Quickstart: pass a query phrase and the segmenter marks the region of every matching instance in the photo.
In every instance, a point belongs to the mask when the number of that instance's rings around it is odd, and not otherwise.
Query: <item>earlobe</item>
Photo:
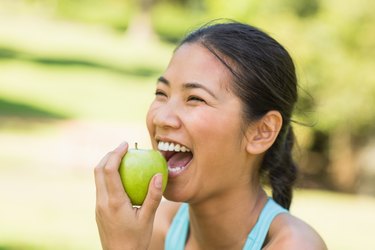
[[[259,154],[264,153],[267,149],[271,147],[278,135],[282,125],[282,118],[281,114],[277,111],[270,111],[260,119],[254,123],[248,128],[247,135],[247,143],[246,148],[248,153],[255,154]]]

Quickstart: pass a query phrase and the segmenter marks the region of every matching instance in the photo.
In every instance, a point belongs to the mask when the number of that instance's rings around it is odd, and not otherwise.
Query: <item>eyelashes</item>
[[[163,91],[157,90],[155,92],[155,96],[162,96],[167,97],[167,96]]]
[[[186,101],[189,102],[195,102],[206,103],[206,101],[202,98],[198,96],[194,95],[191,95],[187,97]],[[155,96],[157,97],[161,97],[168,98],[168,95],[164,92],[160,90],[156,90],[155,92]]]
[[[205,100],[202,99],[202,98],[195,96],[189,96],[187,100],[189,101],[200,102],[206,103]]]

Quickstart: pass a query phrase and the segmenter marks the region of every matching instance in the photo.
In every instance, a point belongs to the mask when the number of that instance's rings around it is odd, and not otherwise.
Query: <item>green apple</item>
[[[138,149],[135,143],[135,149],[129,149],[128,151],[122,160],[119,169],[121,180],[125,190],[131,201],[133,205],[139,206],[143,204],[148,191],[148,188],[150,181],[155,174],[160,173],[163,175],[162,190],[164,192],[167,182],[168,174],[168,170],[167,163],[163,155],[158,151],[154,150]]]

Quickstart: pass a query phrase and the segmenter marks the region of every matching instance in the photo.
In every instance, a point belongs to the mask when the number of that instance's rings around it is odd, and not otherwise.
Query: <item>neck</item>
[[[226,192],[215,197],[208,199],[203,202],[190,204],[189,217],[190,215],[190,233],[187,244],[187,249],[241,249],[245,243],[248,235],[254,226],[262,209],[267,201],[267,195],[258,183],[257,187],[251,188],[248,185],[246,189],[242,186]]]

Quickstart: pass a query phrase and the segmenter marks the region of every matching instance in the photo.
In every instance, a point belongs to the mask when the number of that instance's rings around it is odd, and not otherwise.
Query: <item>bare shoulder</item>
[[[294,250],[292,249],[321,250],[326,250],[327,248],[323,240],[319,234],[309,225],[300,219],[288,213],[284,213],[277,216],[272,223],[270,229],[268,239],[268,243],[264,249],[270,250],[275,249],[281,250],[283,249]]]
[[[181,204],[182,203],[173,202],[165,200],[163,200],[160,204],[156,212],[154,222],[153,228],[153,232],[149,249],[164,249],[164,244],[165,238],[171,223]]]

